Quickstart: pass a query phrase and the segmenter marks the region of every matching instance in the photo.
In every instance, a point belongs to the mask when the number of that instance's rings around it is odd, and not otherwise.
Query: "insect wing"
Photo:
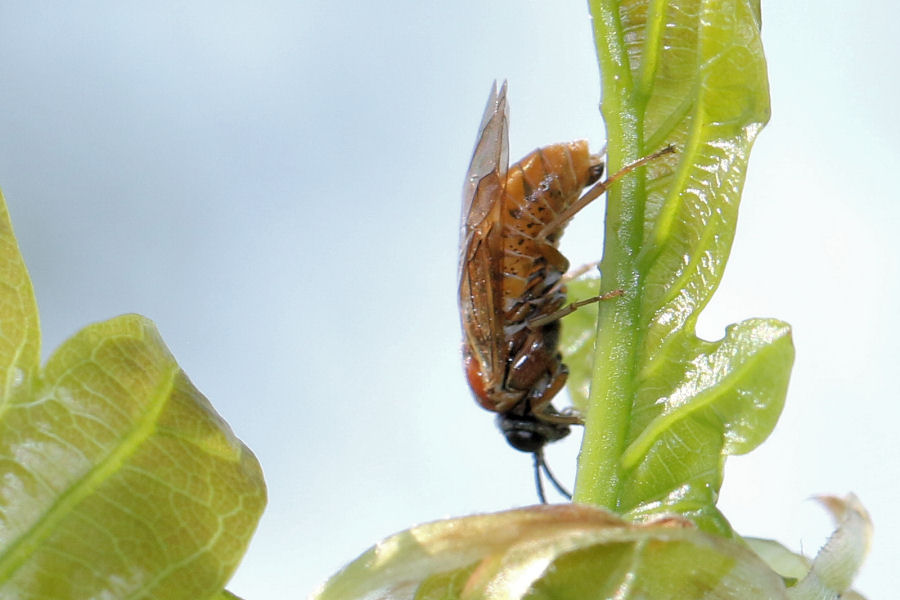
[[[495,82],[492,88],[484,113],[464,186],[461,219],[460,268],[464,267],[466,243],[476,228],[480,225],[496,203],[500,200],[505,182],[508,165],[508,108],[506,96],[507,85],[505,81],[498,93]]]
[[[496,372],[501,362],[500,356],[503,337],[501,313],[502,297],[502,221],[501,210],[508,165],[508,109],[506,97],[506,82],[498,90],[495,83],[492,88],[482,120],[463,190],[459,258],[459,300],[464,333],[471,349],[480,355],[480,363],[489,365],[490,372]]]

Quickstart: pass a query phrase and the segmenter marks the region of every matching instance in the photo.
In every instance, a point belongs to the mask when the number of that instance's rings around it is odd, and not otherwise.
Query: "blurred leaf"
[[[605,510],[579,505],[546,505],[498,513],[447,520],[419,526],[384,540],[342,570],[313,595],[313,600],[346,600],[378,598],[429,600],[475,599],[531,599],[582,600],[590,598],[707,599],[786,598],[782,580],[742,544],[702,532],[683,520],[671,519],[639,525],[625,522]]]
[[[793,552],[777,541],[764,539],[744,537],[744,540],[751,549],[775,571],[787,581],[789,585],[793,585],[808,574],[812,561],[805,556]]]
[[[591,383],[591,375],[594,363],[596,336],[598,317],[597,309],[588,304],[563,318],[560,340],[560,350],[565,359],[565,363],[569,370],[567,386],[573,405],[582,413],[587,412]],[[597,277],[582,277],[567,284],[567,302],[574,303],[599,295],[601,287],[601,279]]]
[[[869,549],[872,535],[872,522],[867,512],[855,495],[851,494],[844,498],[825,496],[818,498],[831,514],[837,525],[837,529],[816,556],[806,577],[790,590],[789,597],[793,600],[835,600],[861,596],[849,589]]]
[[[825,496],[818,498],[838,524],[836,530],[814,560],[793,552],[776,541],[751,538],[743,538],[749,547],[786,581],[788,588],[787,597],[792,600],[864,600],[863,596],[849,588],[869,549],[872,533],[872,524],[869,515],[855,495],[851,494],[844,498]]]
[[[258,463],[179,368],[150,320],[130,314],[89,326],[65,342],[40,370],[37,313],[31,286],[14,237],[4,203],[0,197],[0,262],[3,272],[0,302],[0,362],[5,379],[0,413],[0,597],[20,599],[155,598],[177,599],[228,598],[221,590],[242,557],[265,503],[265,488]]]
[[[740,195],[752,142],[769,117],[767,73],[759,35],[759,6],[745,0],[682,0],[655,2],[595,0],[591,2],[604,84],[603,110],[608,128],[610,169],[672,143],[678,152],[658,159],[610,187],[601,290],[623,289],[625,296],[601,304],[596,328],[589,325],[585,316],[570,317],[564,325],[563,349],[571,371],[570,384],[576,405],[587,417],[576,491],[577,501],[596,503],[632,517],[671,512],[689,517],[706,530],[729,534],[731,528],[715,507],[725,456],[751,451],[769,435],[782,409],[793,358],[789,326],[773,319],[751,319],[729,327],[723,339],[709,343],[695,336],[696,319],[721,280],[735,230]],[[596,281],[571,285],[572,298],[596,293]],[[600,344],[584,332],[599,330]]]

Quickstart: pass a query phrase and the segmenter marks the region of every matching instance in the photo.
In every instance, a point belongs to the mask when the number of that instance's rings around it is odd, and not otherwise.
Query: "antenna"
[[[568,500],[572,500],[572,495],[559,482],[550,470],[544,458],[542,449],[533,452],[534,464],[534,473],[536,488],[540,502],[543,504],[547,504],[542,481],[541,472],[543,471],[546,476],[556,490]]]

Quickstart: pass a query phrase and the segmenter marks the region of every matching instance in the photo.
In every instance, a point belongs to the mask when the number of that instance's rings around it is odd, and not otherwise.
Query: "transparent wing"
[[[477,354],[481,363],[492,374],[501,372],[501,354],[504,336],[502,321],[502,215],[501,210],[508,165],[508,109],[506,97],[507,86],[505,81],[498,91],[495,82],[492,88],[481,124],[463,190],[459,258],[459,299],[463,331],[470,348]]]
[[[499,92],[494,81],[485,109],[464,186],[461,217],[460,258],[461,264],[464,256],[465,242],[474,230],[484,219],[501,196],[506,177],[508,165],[508,126],[507,83],[503,83]]]

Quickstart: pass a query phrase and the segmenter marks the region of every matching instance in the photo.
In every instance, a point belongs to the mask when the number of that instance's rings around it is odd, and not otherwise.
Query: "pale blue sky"
[[[417,522],[533,502],[530,458],[510,450],[465,387],[459,362],[455,275],[459,193],[485,99],[493,78],[509,78],[513,159],[539,145],[584,137],[600,148],[599,83],[585,3],[548,1],[339,3],[322,2],[150,2],[0,3],[0,180],[40,302],[46,354],[83,325],[128,311],[154,318],[179,363],[259,458],[267,476],[271,502],[249,551],[229,588],[247,599],[300,597],[374,541]],[[774,113],[753,154],[733,256],[725,280],[701,322],[707,337],[719,337],[725,324],[752,316],[780,317],[795,326],[797,361],[784,415],[770,441],[751,455],[729,461],[721,506],[739,530],[814,551],[831,529],[821,510],[805,499],[814,494],[856,491],[876,519],[875,547],[858,584],[871,598],[890,597],[898,548],[898,353],[900,278],[900,204],[893,175],[900,172],[897,66],[900,62],[892,3],[788,2],[762,2]],[[563,248],[576,264],[600,258],[590,233],[601,226],[602,213],[592,206],[567,233]],[[574,477],[575,437],[549,452],[554,467],[565,481]]]

